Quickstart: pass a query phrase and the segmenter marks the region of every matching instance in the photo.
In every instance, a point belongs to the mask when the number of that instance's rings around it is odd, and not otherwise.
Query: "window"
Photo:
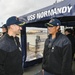
[[[26,61],[29,61],[34,60],[40,58],[44,57],[43,56],[44,43],[47,37],[47,28],[40,28],[30,27],[26,27],[26,31],[27,41],[27,56]]]

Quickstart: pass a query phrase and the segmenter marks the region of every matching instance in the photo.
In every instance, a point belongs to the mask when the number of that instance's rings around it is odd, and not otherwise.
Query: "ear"
[[[60,26],[57,26],[57,30],[59,30]]]
[[[13,29],[13,25],[11,25],[7,28],[9,29]]]

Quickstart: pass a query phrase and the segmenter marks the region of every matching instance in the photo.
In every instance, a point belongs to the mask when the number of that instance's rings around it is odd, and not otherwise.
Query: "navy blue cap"
[[[47,23],[44,25],[49,26],[51,27],[54,26],[60,26],[61,24],[60,20],[56,19],[52,19]]]
[[[0,28],[7,28],[6,24],[5,24],[1,27]]]
[[[21,26],[25,24],[25,22],[22,22],[18,20],[20,19],[15,16],[11,16],[13,17],[8,18],[6,22],[6,26],[9,26],[15,24]]]

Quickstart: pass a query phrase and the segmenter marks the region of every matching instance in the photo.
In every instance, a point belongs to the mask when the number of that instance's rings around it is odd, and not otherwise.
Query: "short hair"
[[[69,32],[71,34],[73,34],[73,31],[70,27],[69,29],[65,29],[65,33],[66,31]]]

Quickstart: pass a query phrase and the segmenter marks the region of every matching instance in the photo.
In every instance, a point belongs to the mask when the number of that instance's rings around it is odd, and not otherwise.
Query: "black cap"
[[[7,28],[6,24],[5,24],[1,27],[0,28]]]
[[[9,25],[15,24],[19,26],[22,26],[26,23],[24,22],[19,21],[19,18],[15,16],[11,16],[13,17],[9,17],[6,22],[6,26],[11,26]]]
[[[56,19],[51,19],[47,24],[46,22],[45,26],[51,26],[49,27],[54,26],[60,26],[61,24],[60,20]]]

